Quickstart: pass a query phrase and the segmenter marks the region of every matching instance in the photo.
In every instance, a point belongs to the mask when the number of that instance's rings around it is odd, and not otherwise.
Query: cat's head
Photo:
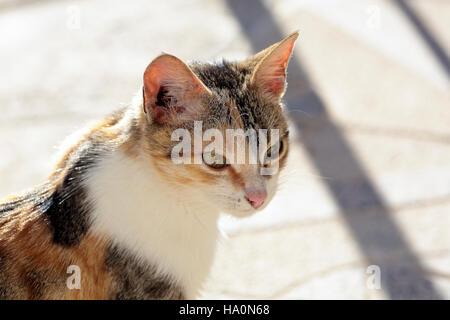
[[[265,207],[271,200],[277,189],[279,172],[285,166],[288,150],[288,127],[283,113],[281,100],[286,88],[286,70],[298,32],[290,36],[242,62],[202,63],[192,63],[188,65],[172,55],[164,54],[153,60],[144,72],[143,107],[147,123],[145,139],[153,166],[173,188],[174,192],[186,201],[200,201],[223,212],[238,216],[247,216]]]

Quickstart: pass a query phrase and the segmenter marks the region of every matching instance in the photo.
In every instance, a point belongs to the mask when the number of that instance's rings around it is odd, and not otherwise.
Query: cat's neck
[[[141,154],[130,157],[119,148],[99,162],[91,171],[86,180],[86,185],[90,199],[93,203],[92,222],[93,230],[106,235],[138,257],[153,265],[161,272],[174,277],[185,289],[186,297],[194,297],[209,270],[213,257],[217,239],[217,223],[219,212],[210,207],[205,207],[199,195],[186,195],[179,192],[169,185],[154,168],[148,158]]]

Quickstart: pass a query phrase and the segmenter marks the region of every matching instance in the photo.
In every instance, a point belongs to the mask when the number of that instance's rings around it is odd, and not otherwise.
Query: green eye
[[[227,167],[229,165],[226,163],[226,159],[223,155],[213,152],[207,152],[202,155],[204,163],[208,165],[211,168],[217,170],[223,169]]]
[[[271,161],[276,161],[281,158],[285,155],[285,144],[282,139],[280,141],[274,144],[268,148],[264,156],[264,164],[263,162],[264,167],[268,167],[271,166]],[[277,154],[274,153],[277,152]]]
[[[279,142],[269,147],[266,153],[266,157],[272,157],[272,152],[277,151],[278,151],[278,156],[279,158],[282,154],[284,146],[284,144],[282,140],[279,141]]]

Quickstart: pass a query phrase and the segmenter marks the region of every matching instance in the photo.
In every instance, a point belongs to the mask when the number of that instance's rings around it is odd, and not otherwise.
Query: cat
[[[282,97],[286,88],[286,68],[299,32],[295,32],[283,40],[241,62],[193,63],[188,64],[169,54],[161,54],[149,64],[144,73],[142,91],[130,105],[113,113],[79,134],[77,140],[68,148],[45,183],[21,195],[10,198],[0,205],[0,299],[192,299],[198,296],[213,260],[218,236],[217,220],[221,212],[239,217],[251,215],[267,206],[277,190],[279,172],[285,167],[288,150],[288,125],[282,111]],[[273,163],[231,164],[215,153],[212,161],[198,164],[175,164],[171,157],[173,147],[177,142],[171,138],[177,127],[192,132],[194,121],[202,121],[203,130],[210,128],[221,130],[233,128],[279,130],[280,141],[267,149],[278,154]],[[275,164],[279,169],[274,175],[261,175],[259,168]]]

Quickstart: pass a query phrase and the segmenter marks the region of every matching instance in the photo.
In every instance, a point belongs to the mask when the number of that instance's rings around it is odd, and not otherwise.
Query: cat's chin
[[[271,200],[269,200],[260,207],[257,209],[251,208],[239,210],[228,210],[224,211],[226,214],[236,218],[244,218],[249,217],[262,211],[266,208],[270,201]]]
[[[229,215],[236,218],[242,218],[249,217],[258,212],[260,210],[251,209],[247,209],[249,210],[244,210],[229,212],[225,212]]]

